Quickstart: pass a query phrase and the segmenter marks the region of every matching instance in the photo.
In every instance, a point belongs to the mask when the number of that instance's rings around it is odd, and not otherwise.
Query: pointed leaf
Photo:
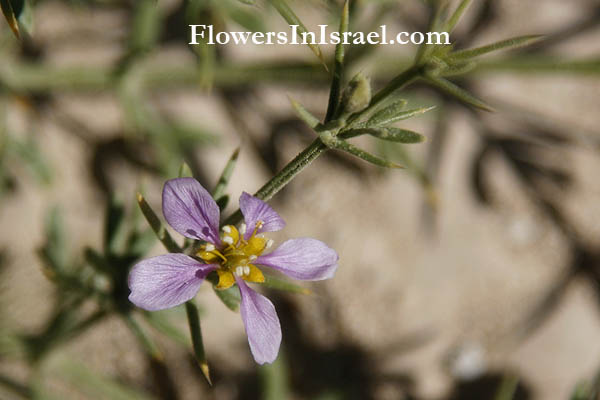
[[[296,112],[297,116],[311,128],[315,130],[320,123],[319,119],[314,116],[299,103],[290,97],[289,99]]]
[[[464,60],[480,56],[495,51],[511,49],[522,47],[532,44],[544,37],[540,35],[527,35],[504,40],[484,46],[475,48],[456,51],[448,55],[448,60]]]
[[[161,352],[158,347],[149,335],[145,331],[137,321],[129,314],[123,314],[122,316],[124,320],[133,333],[140,343],[143,349],[152,357],[158,360],[162,360],[163,356]]]
[[[268,0],[273,6],[286,21],[291,25],[297,25],[299,36],[309,31],[289,6],[286,0]],[[317,44],[308,43],[308,45],[312,51],[319,59],[325,68],[327,68],[322,52],[320,48]]]
[[[20,34],[18,22],[18,10],[14,9],[17,7],[13,7],[13,0],[0,0],[0,6],[8,24],[11,29],[16,37],[20,39]]]
[[[465,103],[477,108],[487,111],[492,112],[493,110],[492,108],[482,101],[478,99],[465,90],[461,88],[453,83],[443,78],[429,75],[424,78],[429,83],[450,95]]]
[[[155,233],[158,238],[163,244],[168,251],[172,253],[176,253],[181,251],[180,247],[177,244],[172,238],[156,214],[148,204],[140,193],[138,193],[137,198],[138,204],[144,216],[152,229]]]
[[[403,168],[403,167],[395,163],[382,159],[363,150],[344,140],[334,137],[328,130],[320,134],[321,141],[328,147],[344,151],[354,155],[366,161],[379,166],[389,168]]]
[[[239,154],[240,150],[238,146],[234,151],[230,157],[213,191],[213,198],[219,201],[221,197],[223,197],[226,187],[231,177],[237,161]]]
[[[267,273],[263,272],[265,280],[262,284],[267,287],[273,289],[303,294],[311,294],[312,292],[311,290],[303,287],[287,280],[279,278]]]
[[[447,32],[452,32],[456,25],[459,21],[470,4],[471,4],[472,0],[462,0],[457,8],[448,20],[443,30]]]
[[[341,81],[343,76],[344,56],[344,45],[342,40],[336,46],[335,50],[334,65],[327,111],[324,123],[326,123],[333,119],[337,114],[340,102]],[[348,30],[349,18],[349,1],[346,0],[343,7],[340,22],[339,29],[338,31],[341,38],[344,34]]]
[[[366,125],[369,126],[386,126],[395,123],[395,122],[407,119],[417,115],[423,114],[435,108],[435,106],[425,107],[401,111],[402,105],[398,103],[394,103],[389,107],[383,109],[372,116],[368,121]]]
[[[191,300],[185,303],[187,317],[190,330],[195,357],[203,374],[211,386],[212,384],[210,374],[203,343],[200,321],[197,308],[193,300]]]
[[[186,177],[193,177],[193,173],[192,173],[191,169],[187,163],[183,162],[180,167],[178,175],[179,178]]]
[[[364,128],[345,131],[340,137],[344,138],[344,139],[366,134],[376,137],[380,139],[400,143],[411,144],[423,142],[426,138],[422,135],[416,132],[404,129],[392,127],[382,127],[380,128]]]

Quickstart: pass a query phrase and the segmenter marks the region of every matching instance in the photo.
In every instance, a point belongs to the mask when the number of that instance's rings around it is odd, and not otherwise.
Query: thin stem
[[[306,167],[310,164],[328,149],[318,137],[304,150],[291,161],[277,174],[257,191],[255,196],[265,201],[269,200],[278,192],[282,189]],[[369,106],[364,110],[352,116],[349,122],[357,119],[379,104],[394,92],[412,82],[420,76],[421,72],[421,67],[411,67],[392,80],[387,86],[382,89],[373,97]],[[229,224],[234,225],[240,222],[243,217],[239,209],[224,221],[225,226]]]

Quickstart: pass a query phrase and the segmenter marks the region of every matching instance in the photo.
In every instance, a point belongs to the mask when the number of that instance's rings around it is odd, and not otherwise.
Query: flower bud
[[[343,112],[346,114],[350,114],[358,112],[366,108],[369,104],[371,100],[371,88],[369,79],[365,77],[362,73],[359,73],[352,78],[344,92],[342,101],[343,107]]]

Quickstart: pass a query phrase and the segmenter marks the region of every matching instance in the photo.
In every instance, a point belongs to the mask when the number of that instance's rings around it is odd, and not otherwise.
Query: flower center
[[[202,246],[196,255],[207,263],[220,265],[217,271],[219,277],[219,282],[216,288],[225,289],[231,286],[235,283],[235,278],[233,274],[249,282],[264,282],[264,277],[262,272],[251,263],[259,257],[265,249],[270,248],[274,241],[265,239],[262,235],[257,233],[264,223],[262,221],[258,221],[251,236],[246,240],[244,237],[247,229],[245,224],[241,225],[239,231],[234,225],[227,225],[222,228],[221,241],[223,245],[219,250],[213,244],[209,243]]]

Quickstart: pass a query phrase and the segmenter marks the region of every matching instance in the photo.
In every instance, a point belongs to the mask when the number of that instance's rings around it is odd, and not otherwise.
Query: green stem
[[[329,148],[318,138],[317,138],[304,150],[291,161],[286,166],[255,193],[255,196],[265,201],[269,200],[282,189],[304,169]],[[379,104],[394,92],[404,87],[418,78],[421,74],[421,67],[413,66],[400,74],[395,78],[386,86],[374,95],[368,107],[359,113],[353,115],[348,122],[350,122],[358,119]],[[242,221],[243,216],[239,208],[237,211],[224,220],[224,225],[234,225]]]

